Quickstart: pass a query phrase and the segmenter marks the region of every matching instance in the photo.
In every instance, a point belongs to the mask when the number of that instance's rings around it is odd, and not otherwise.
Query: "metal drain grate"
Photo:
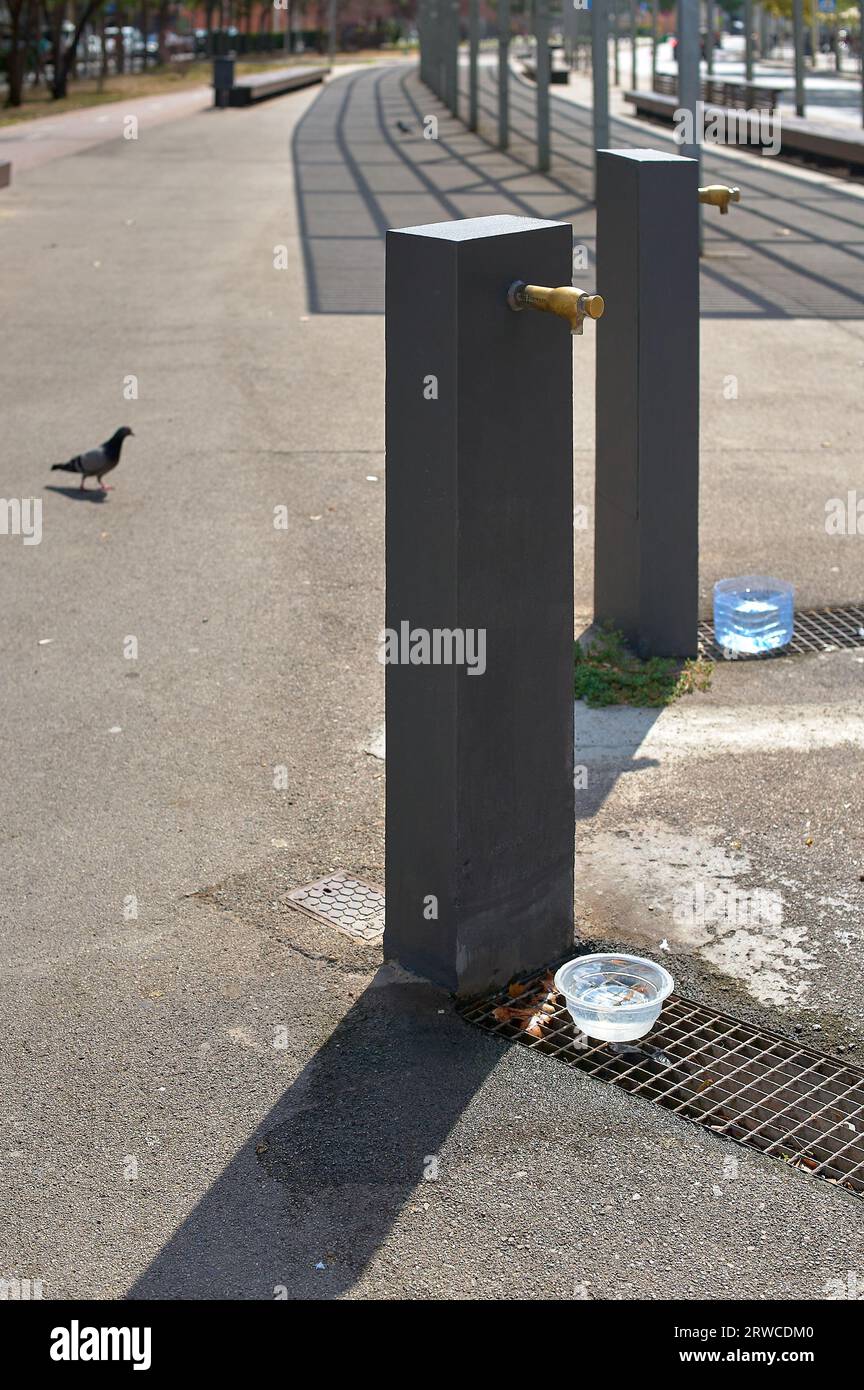
[[[293,890],[287,896],[287,900],[303,912],[358,939],[369,941],[377,940],[383,934],[385,901],[383,889],[338,870],[331,875]]]
[[[527,1034],[517,1022],[496,1020],[493,1010],[529,999],[532,989],[541,990],[541,976],[529,982],[519,999],[509,998],[507,991],[460,1008],[466,1020],[498,1036],[550,1055],[597,1078],[643,1096],[714,1131],[860,1194],[864,1193],[864,1070],[680,997],[670,994],[655,1028],[645,1039],[613,1048],[578,1034],[559,995],[538,1038]]]
[[[752,655],[736,653],[735,660],[761,660],[799,654],[820,653],[840,649],[864,648],[864,606],[849,605],[841,607],[795,612],[793,638],[787,646],[781,649]],[[698,625],[699,655],[714,660],[726,659],[726,651],[715,643],[713,622],[707,619]]]

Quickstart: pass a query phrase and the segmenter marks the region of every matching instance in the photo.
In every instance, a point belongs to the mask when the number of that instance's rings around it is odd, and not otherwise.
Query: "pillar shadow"
[[[659,765],[658,759],[638,752],[663,712],[663,708],[646,708],[617,706],[591,710],[581,702],[577,702],[574,716],[575,738],[575,762],[578,770],[584,768],[584,788],[577,779],[575,798],[577,822],[592,819],[610,796],[621,778]]]
[[[334,1299],[349,1291],[369,1266],[403,1208],[420,1188],[419,1199],[446,1138],[505,1050],[505,1046],[461,1021],[447,994],[385,965],[278,1103],[264,1117],[224,1171],[126,1295],[133,1299]]]
[[[551,91],[552,169],[539,175],[534,168],[536,100],[533,89],[514,71],[510,85],[511,149],[498,150],[494,67],[481,66],[478,134],[471,134],[419,80],[417,73],[400,67],[356,73],[327,85],[297,126],[293,141],[296,193],[310,309],[314,313],[383,313],[384,235],[387,228],[504,212],[571,221],[576,243],[588,249],[588,266],[581,279],[591,289],[594,239],[592,132],[590,111]],[[726,218],[704,215],[706,253],[701,265],[702,317],[793,317],[859,318],[864,310],[864,217],[861,202],[838,181],[824,184],[802,179],[793,166],[756,154],[744,161],[728,157],[720,146],[704,146],[705,180],[739,184],[743,202]],[[613,147],[675,148],[669,129],[611,119],[610,142]],[[437,122],[436,139],[423,138],[430,116]],[[467,69],[461,65],[463,113],[467,99]]]

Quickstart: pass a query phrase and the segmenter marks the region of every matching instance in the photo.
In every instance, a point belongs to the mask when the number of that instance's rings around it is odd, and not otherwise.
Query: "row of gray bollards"
[[[388,233],[386,311],[386,554],[387,874],[386,955],[463,996],[479,993],[566,953],[573,940],[574,806],[573,695],[573,442],[571,330],[602,310],[602,301],[572,289],[571,225],[502,215],[409,228]],[[644,654],[690,655],[696,651],[698,483],[698,163],[676,156],[638,150],[598,153],[598,287],[608,302],[597,345],[596,619],[614,622]]]

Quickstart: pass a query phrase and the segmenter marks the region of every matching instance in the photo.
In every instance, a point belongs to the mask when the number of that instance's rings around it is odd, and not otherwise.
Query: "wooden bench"
[[[780,155],[805,157],[827,165],[844,166],[854,170],[864,169],[864,132],[859,132],[853,127],[832,126],[780,113],[776,121],[780,136]],[[764,112],[767,108],[754,107],[752,116],[747,114],[747,109],[736,108],[736,126],[740,137],[736,147],[749,149],[758,153],[764,147],[762,142],[767,134],[770,140],[774,131],[774,121],[770,122],[766,132]],[[624,92],[625,100],[634,106],[636,114],[671,123],[678,108],[677,96],[638,90]],[[729,109],[706,103],[705,108],[706,122],[714,115],[725,115]]]
[[[705,78],[700,81],[700,99],[708,104],[729,109],[774,111],[779,104],[781,89],[775,89],[756,84],[731,82]],[[673,74],[656,74],[653,90],[662,95],[676,97],[678,90],[678,78]]]
[[[268,70],[258,74],[244,74],[234,80],[234,84],[226,92],[228,105],[234,107],[248,106],[255,102],[286,93],[323,81],[330,69],[324,67],[295,66]],[[214,82],[214,91],[219,105],[219,89]]]
[[[567,85],[569,78],[569,68],[551,65],[550,68],[550,84],[560,84]],[[536,81],[536,65],[532,61],[522,63],[522,72],[525,77],[532,81]]]

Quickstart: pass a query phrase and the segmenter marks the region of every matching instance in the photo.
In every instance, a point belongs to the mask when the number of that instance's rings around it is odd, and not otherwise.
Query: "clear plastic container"
[[[576,1027],[588,1036],[611,1042],[623,1042],[641,1037],[648,1033],[659,1016],[664,1001],[675,983],[667,971],[650,960],[628,955],[595,954],[580,957],[561,966],[555,976],[555,988],[564,995],[567,1006]]]
[[[792,639],[794,624],[794,586],[785,581],[765,576],[752,575],[723,580],[714,585],[713,595],[715,642],[720,648],[734,653],[755,654],[785,646]]]

